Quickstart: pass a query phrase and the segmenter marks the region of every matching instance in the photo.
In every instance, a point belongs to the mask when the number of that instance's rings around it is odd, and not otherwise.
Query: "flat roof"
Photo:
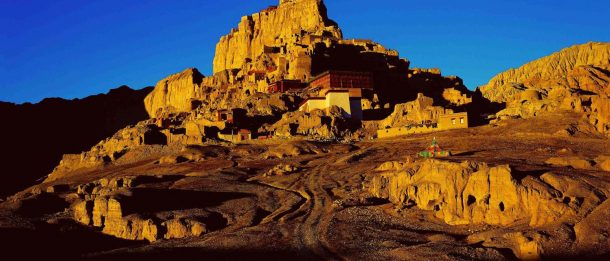
[[[451,117],[467,116],[468,113],[466,112],[457,112],[459,113],[455,113],[439,115],[440,118]]]
[[[279,80],[271,83],[272,84],[276,84],[282,82],[292,82],[297,83],[295,82],[302,83],[302,81],[301,80],[289,79],[281,79],[283,80]]]
[[[328,93],[334,92],[339,93],[349,92],[349,90],[345,89],[329,89],[325,91],[326,95]]]

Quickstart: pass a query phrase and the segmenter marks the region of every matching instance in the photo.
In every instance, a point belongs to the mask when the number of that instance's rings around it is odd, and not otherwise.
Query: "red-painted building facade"
[[[301,89],[305,87],[306,85],[299,80],[288,80],[284,79],[270,84],[268,87],[268,93],[285,92],[292,89]]]
[[[369,89],[373,89],[373,85],[374,86],[372,73],[366,72],[338,71],[327,71],[317,76],[310,81],[309,86],[312,88],[316,88],[318,87],[323,89],[340,88],[350,88]]]

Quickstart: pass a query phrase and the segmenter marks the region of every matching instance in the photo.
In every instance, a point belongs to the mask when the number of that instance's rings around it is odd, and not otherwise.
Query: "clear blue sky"
[[[84,0],[0,0],[0,100],[15,102],[37,102],[46,97],[76,98],[104,92],[124,84],[137,88],[153,85],[160,79],[189,67],[197,67],[206,75],[211,73],[215,45],[219,37],[237,25],[241,17],[277,3],[280,0],[225,0],[219,1],[197,0],[106,0],[102,1]],[[584,0],[579,2],[559,0],[464,1],[356,0],[326,0],[329,16],[338,22],[347,38],[369,38],[399,51],[402,57],[410,59],[414,67],[440,67],[445,75],[457,75],[463,78],[467,86],[472,89],[487,82],[495,74],[569,46],[590,41],[610,41],[610,0]]]

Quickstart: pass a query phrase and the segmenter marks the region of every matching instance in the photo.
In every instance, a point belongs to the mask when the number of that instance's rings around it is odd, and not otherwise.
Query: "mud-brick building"
[[[435,119],[426,123],[382,129],[377,131],[377,138],[384,138],[408,135],[433,132],[447,130],[468,128],[468,112],[453,113],[450,109],[449,113],[440,115]]]
[[[297,90],[302,89],[306,87],[306,84],[299,80],[289,80],[285,79],[283,80],[277,81],[269,85],[267,91],[269,93],[275,93],[279,92],[281,93],[285,92],[289,90]]]
[[[372,90],[374,88],[373,77],[372,73],[368,72],[339,71],[338,71],[327,71],[318,75],[311,80],[310,79],[309,86],[310,88],[333,89],[350,89],[354,88],[361,89],[368,89]]]
[[[366,72],[340,71],[327,71],[313,78],[308,85],[308,89],[319,89],[318,96],[311,97],[302,103],[299,110],[308,112],[317,109],[327,109],[333,106],[337,106],[345,112],[347,117],[358,120],[362,120],[363,116],[362,107],[362,102],[363,92],[367,92],[372,93],[374,88],[373,81],[373,77],[372,73]]]
[[[467,112],[463,112],[459,113],[456,113],[441,115],[439,117],[437,125],[438,126],[438,130],[443,130],[456,129],[467,128],[469,127],[468,122],[468,116]]]
[[[218,138],[227,141],[232,142],[234,143],[243,141],[252,140],[252,133],[250,130],[244,129],[236,129],[230,128],[222,131],[218,134]]]
[[[361,92],[359,90],[339,89],[326,89],[320,92],[320,97],[310,97],[303,102],[299,108],[300,111],[310,112],[310,111],[318,109],[322,110],[327,109],[333,106],[336,106],[340,108],[344,111],[346,117],[358,120],[362,120]]]

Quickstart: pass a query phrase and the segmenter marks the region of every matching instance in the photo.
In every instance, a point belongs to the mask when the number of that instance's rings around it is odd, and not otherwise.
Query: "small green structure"
[[[446,157],[451,156],[451,152],[449,151],[442,150],[438,144],[438,143],[434,137],[433,140],[430,146],[425,150],[418,153],[419,158],[420,157],[427,158],[431,158]]]

